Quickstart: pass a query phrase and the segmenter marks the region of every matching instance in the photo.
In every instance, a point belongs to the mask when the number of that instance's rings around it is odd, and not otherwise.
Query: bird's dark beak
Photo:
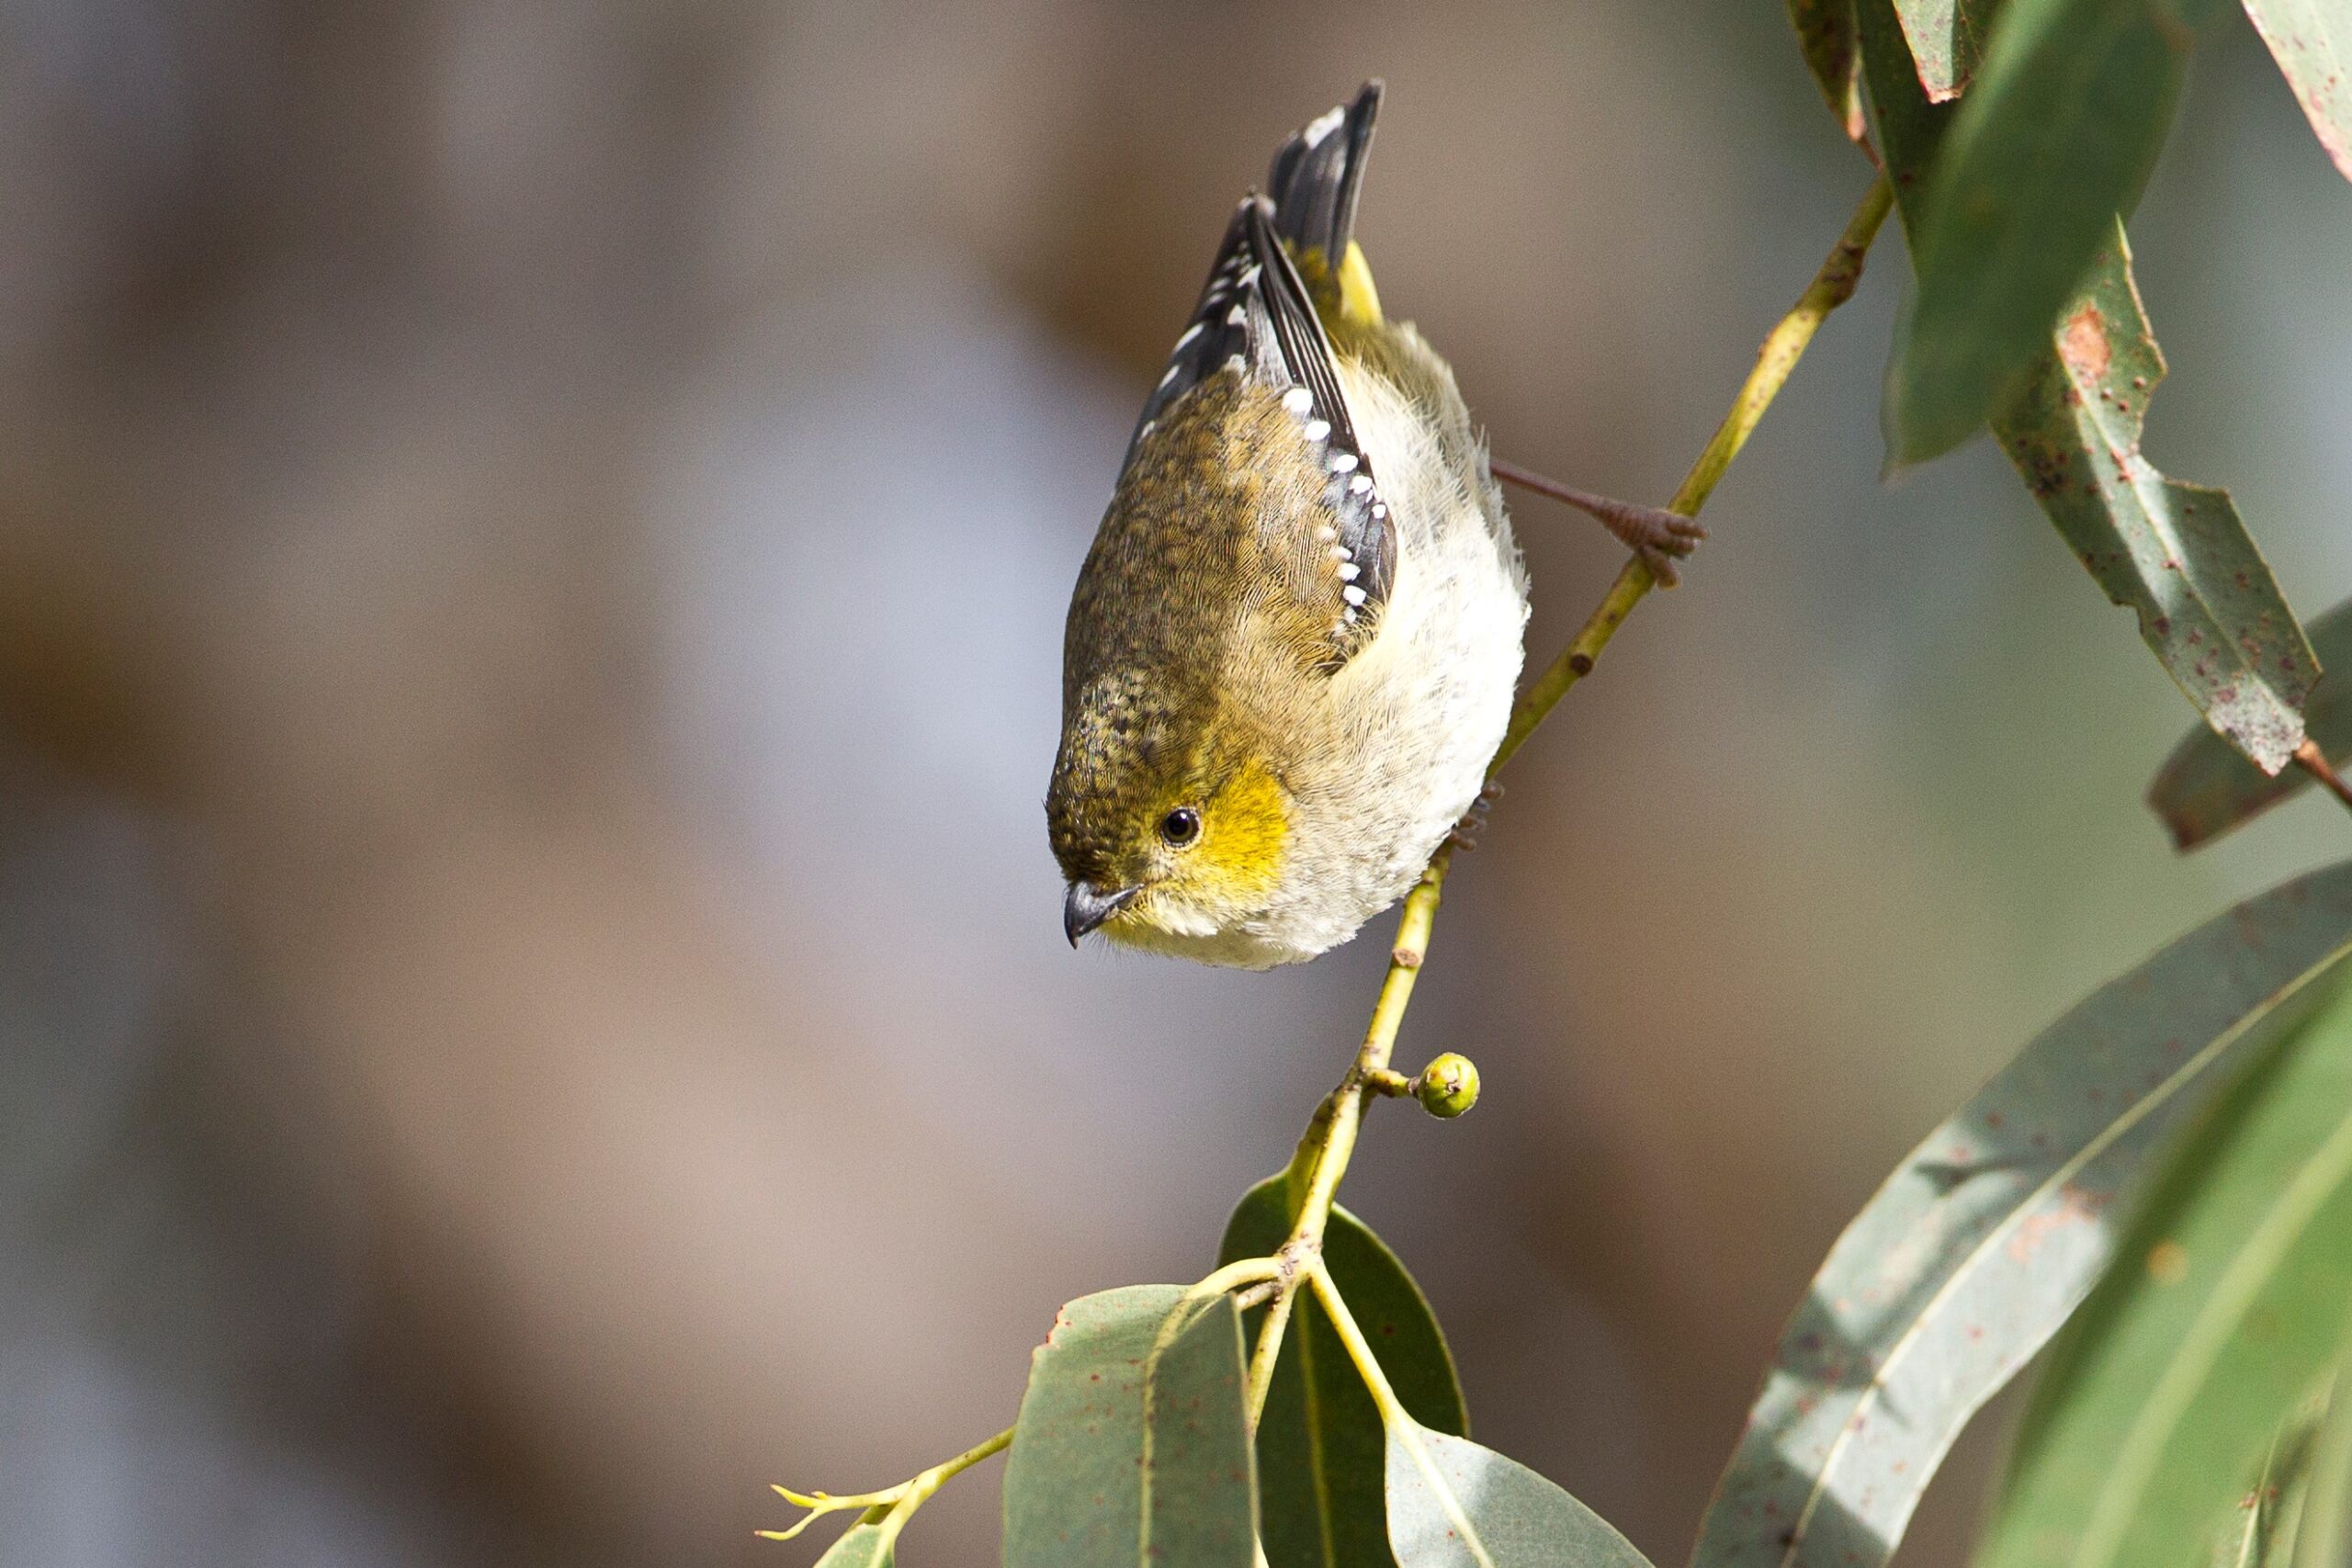
[[[1082,937],[1097,929],[1134,899],[1142,890],[1140,886],[1131,886],[1106,893],[1099,891],[1086,882],[1070,883],[1065,896],[1064,929],[1070,944],[1075,948]]]

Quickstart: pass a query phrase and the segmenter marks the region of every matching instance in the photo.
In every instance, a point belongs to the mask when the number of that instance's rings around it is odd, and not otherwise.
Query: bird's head
[[[1291,823],[1289,798],[1263,741],[1263,732],[1202,688],[1196,699],[1170,692],[1165,682],[1105,674],[1073,693],[1046,801],[1051,844],[1068,883],[1063,924],[1072,944],[1094,929],[1128,946],[1181,950],[1263,909],[1281,880]]]

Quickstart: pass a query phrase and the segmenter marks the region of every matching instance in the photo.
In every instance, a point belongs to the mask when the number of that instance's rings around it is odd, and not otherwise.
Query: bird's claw
[[[1484,786],[1461,818],[1448,833],[1444,843],[1460,852],[1469,852],[1476,848],[1476,835],[1484,830],[1492,807],[1504,792],[1500,783],[1490,780]]]
[[[1619,541],[1643,559],[1657,583],[1670,588],[1679,582],[1673,560],[1690,556],[1707,536],[1705,528],[1686,514],[1589,492],[1491,457],[1489,470],[1499,482],[1516,485],[1580,510],[1602,523]]]
[[[1623,544],[1642,558],[1660,585],[1672,588],[1680,581],[1673,561],[1690,557],[1707,536],[1703,526],[1687,514],[1620,502],[1599,518]]]

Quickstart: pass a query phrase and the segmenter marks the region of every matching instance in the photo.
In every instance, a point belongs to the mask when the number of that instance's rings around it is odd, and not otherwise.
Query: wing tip
[[[1385,87],[1383,78],[1368,78],[1351,98],[1326,111],[1283,141],[1271,163],[1266,185],[1277,210],[1276,229],[1283,239],[1302,250],[1322,250],[1336,267],[1350,241],[1369,149]]]

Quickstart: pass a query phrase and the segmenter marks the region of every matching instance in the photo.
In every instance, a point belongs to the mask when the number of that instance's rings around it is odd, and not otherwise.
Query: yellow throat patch
[[[1285,792],[1264,762],[1254,758],[1244,763],[1201,809],[1201,837],[1185,849],[1168,852],[1163,872],[1150,882],[1148,895],[1111,920],[1104,929],[1114,939],[1143,936],[1136,928],[1157,928],[1176,934],[1193,934],[1197,923],[1216,927],[1238,915],[1261,908],[1280,881],[1285,864],[1289,818]]]

